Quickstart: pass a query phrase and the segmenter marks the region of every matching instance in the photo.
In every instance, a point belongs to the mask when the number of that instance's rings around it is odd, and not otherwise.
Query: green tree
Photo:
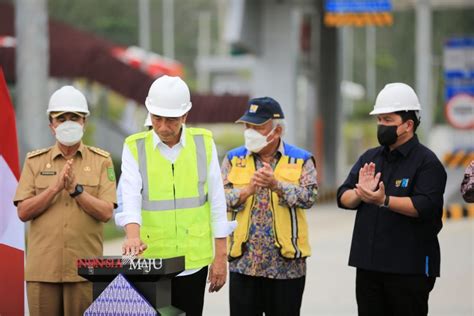
[[[48,0],[48,7],[50,17],[64,22],[83,30],[91,32],[123,46],[138,45],[139,22],[138,17],[138,0]],[[194,64],[197,53],[198,21],[198,13],[205,10],[211,12],[212,20],[212,42],[217,44],[217,9],[216,0],[174,0],[175,59],[184,64],[188,78],[192,79],[195,75]],[[151,32],[151,46],[153,51],[159,54],[163,53],[162,42],[163,38],[162,13],[162,0],[150,0]]]

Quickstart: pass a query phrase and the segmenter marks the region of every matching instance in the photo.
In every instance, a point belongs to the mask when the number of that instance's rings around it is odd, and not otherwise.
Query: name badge
[[[41,170],[40,175],[48,176],[51,176],[56,175],[56,171],[42,171]]]

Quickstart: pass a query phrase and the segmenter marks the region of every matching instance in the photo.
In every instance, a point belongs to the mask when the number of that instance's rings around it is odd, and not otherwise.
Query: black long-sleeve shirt
[[[357,207],[357,213],[355,221],[349,261],[348,265],[372,271],[406,274],[424,274],[428,276],[440,276],[440,250],[437,235],[442,227],[443,198],[447,177],[444,167],[434,153],[420,143],[416,135],[407,142],[392,151],[387,147],[381,146],[370,149],[363,154],[352,168],[346,180],[339,188],[337,194],[337,202],[339,207],[346,208],[341,202],[341,196],[346,190],[353,189],[358,181],[358,174],[361,167],[366,163],[374,162],[376,166],[375,172],[381,172],[381,180],[385,184],[385,195],[401,197],[410,197],[415,208],[419,214],[418,218],[409,217],[379,206],[362,202]]]

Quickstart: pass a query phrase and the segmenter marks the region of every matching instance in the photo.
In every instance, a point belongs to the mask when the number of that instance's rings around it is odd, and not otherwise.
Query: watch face
[[[77,191],[75,192],[82,193],[83,191],[83,186],[79,184],[77,184],[75,190]]]

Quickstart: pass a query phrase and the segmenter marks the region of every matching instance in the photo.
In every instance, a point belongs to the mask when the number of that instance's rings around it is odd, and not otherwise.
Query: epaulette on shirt
[[[27,153],[27,157],[28,159],[34,157],[38,156],[45,153],[49,151],[52,147],[47,147],[49,148],[38,149]]]
[[[96,147],[88,146],[89,149],[95,153],[102,156],[106,158],[110,157],[110,153],[106,151]]]

